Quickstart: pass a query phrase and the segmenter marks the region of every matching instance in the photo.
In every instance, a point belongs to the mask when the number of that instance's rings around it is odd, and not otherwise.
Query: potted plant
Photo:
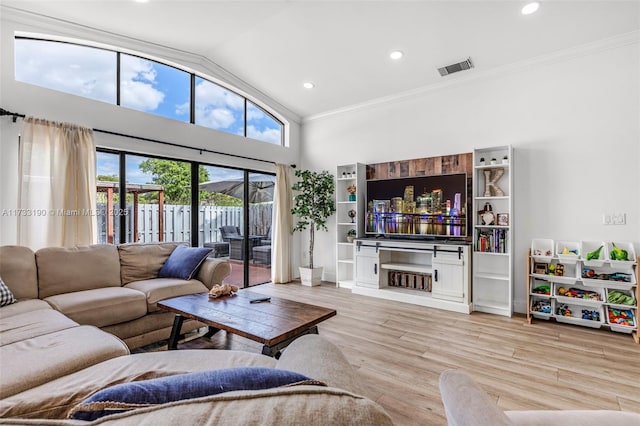
[[[333,197],[335,188],[334,177],[328,171],[316,172],[308,170],[296,170],[295,175],[298,180],[291,188],[297,192],[294,196],[294,206],[291,211],[299,220],[292,231],[302,231],[309,228],[309,267],[300,267],[301,284],[311,286],[320,284],[322,273],[322,267],[315,268],[313,258],[315,230],[327,230],[326,221],[335,211],[335,202]]]
[[[355,229],[351,229],[347,232],[347,236],[346,237],[348,242],[351,243],[352,243],[357,234]]]

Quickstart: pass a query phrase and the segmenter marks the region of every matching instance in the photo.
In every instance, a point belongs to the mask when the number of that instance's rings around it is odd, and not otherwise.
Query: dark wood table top
[[[250,339],[268,346],[273,346],[299,334],[325,320],[336,315],[336,310],[279,298],[273,297],[243,289],[231,296],[224,296],[217,298],[212,298],[206,293],[187,295],[161,301],[157,304],[159,308],[202,322],[212,327],[218,328]],[[250,300],[269,297],[271,301],[251,304]]]

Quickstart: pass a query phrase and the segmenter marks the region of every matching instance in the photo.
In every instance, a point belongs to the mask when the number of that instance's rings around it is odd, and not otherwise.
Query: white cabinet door
[[[435,298],[460,302],[464,301],[464,291],[465,287],[464,272],[464,257],[461,257],[457,254],[443,253],[439,252],[433,259],[432,290],[432,296]]]
[[[356,285],[361,287],[378,288],[379,286],[379,275],[378,254],[375,248],[371,247],[355,247],[355,257]]]

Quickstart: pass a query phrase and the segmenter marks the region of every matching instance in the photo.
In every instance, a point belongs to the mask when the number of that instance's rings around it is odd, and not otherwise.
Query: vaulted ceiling
[[[526,16],[519,12],[526,1],[392,1],[188,1],[149,0],[145,3],[130,1],[22,1],[1,0],[3,5],[204,56],[280,103],[301,117],[307,117],[441,84],[446,79],[456,79],[464,73],[441,77],[436,68],[471,57],[475,67],[467,73],[498,72],[505,67],[640,30],[640,1],[586,1],[544,0],[536,13]],[[389,52],[400,49],[406,55],[398,61],[390,60]],[[312,81],[316,86],[311,90],[303,88],[304,81]]]

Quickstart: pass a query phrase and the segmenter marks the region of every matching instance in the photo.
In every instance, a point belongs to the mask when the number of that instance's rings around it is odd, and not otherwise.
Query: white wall
[[[3,10],[0,37],[0,60],[1,64],[0,97],[2,109],[50,120],[68,122],[92,128],[101,129],[226,153],[256,158],[278,163],[295,164],[299,158],[300,129],[299,118],[253,88],[218,69],[215,65],[199,57],[145,43],[87,29],[70,24],[23,14],[7,13]],[[14,76],[14,36],[16,31],[27,32],[85,40],[152,55],[157,59],[184,65],[195,72],[221,80],[225,79],[242,93],[258,103],[274,107],[276,115],[288,124],[289,130],[288,147],[283,147],[180,122],[15,81]],[[135,139],[119,137],[95,132],[98,147],[118,149],[144,154],[152,154],[219,165],[246,168],[261,171],[272,172],[276,169],[272,163],[247,160],[234,157],[160,145]],[[0,122],[0,212],[4,209],[14,209],[18,207],[18,136],[21,125],[21,120],[14,124],[9,117],[3,117]],[[0,216],[0,244],[15,244],[17,240],[15,217]]]
[[[514,185],[515,309],[522,313],[526,308],[525,278],[526,254],[532,238],[545,238],[575,240],[613,240],[633,241],[640,249],[640,129],[639,44],[637,34],[629,40],[610,45],[585,48],[522,66],[513,66],[501,73],[481,74],[460,77],[460,82],[391,101],[307,120],[303,126],[302,167],[335,171],[335,165],[354,162],[374,163],[465,152],[471,152],[473,148],[511,144],[514,148]],[[315,261],[327,269],[327,277],[335,276],[335,217],[330,232],[317,235]],[[626,212],[626,226],[604,226],[601,217],[604,212]]]

